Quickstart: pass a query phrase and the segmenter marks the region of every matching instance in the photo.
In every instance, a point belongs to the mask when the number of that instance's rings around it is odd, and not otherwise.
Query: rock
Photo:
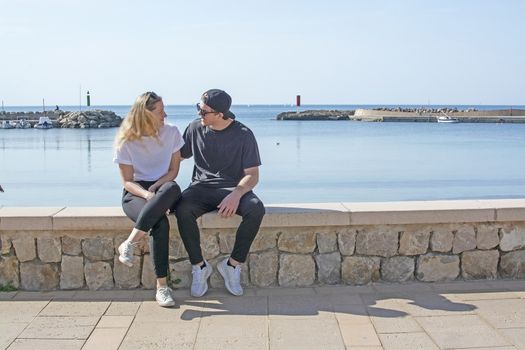
[[[502,251],[509,251],[521,249],[525,247],[525,227],[522,225],[512,224],[508,224],[502,226],[500,233],[500,241],[499,246]]]
[[[275,284],[277,279],[278,257],[278,253],[275,251],[266,251],[268,252],[251,253],[249,262],[250,278],[252,284],[258,287],[267,287]]]
[[[62,257],[61,246],[61,242],[60,238],[56,237],[38,237],[37,240],[38,255],[39,259],[43,262],[60,262]]]
[[[428,248],[430,236],[430,231],[403,231],[400,236],[399,255],[418,255],[425,254]]]
[[[436,228],[432,231],[430,242],[430,249],[435,252],[439,252],[446,253],[451,251],[452,249],[454,239],[454,235],[451,231],[447,225],[446,227],[442,227]]]
[[[85,262],[84,271],[87,285],[90,290],[102,290],[113,289],[114,286],[112,269],[110,264],[106,262],[101,261],[93,262]]]
[[[218,236],[219,238],[219,249],[221,254],[230,254],[232,251],[234,246],[235,240],[235,232],[219,232]]]
[[[459,264],[460,260],[458,256],[450,255],[445,255],[430,253],[419,256],[417,260],[417,265],[416,276],[418,280],[430,282],[449,280],[453,280],[457,278],[460,271]]]
[[[342,267],[342,281],[347,284],[358,285],[363,285],[380,279],[380,258],[376,257],[359,257],[351,256],[343,258]]]
[[[280,286],[288,287],[309,286],[313,284],[315,280],[315,264],[313,258],[309,255],[287,254],[280,254],[280,266],[278,280]]]
[[[316,244],[316,237],[315,233],[311,231],[307,231],[290,229],[289,231],[283,233],[279,236],[278,243],[278,247],[280,251],[292,253],[311,253],[315,250]]]
[[[458,254],[462,252],[475,249],[477,244],[475,232],[473,226],[467,225],[463,225],[458,227],[455,233],[453,244],[453,253]]]
[[[188,258],[188,255],[181,238],[180,239],[180,235],[170,235],[169,246],[169,258],[172,259],[176,260],[184,258]]]
[[[496,225],[492,224],[479,224],[476,229],[477,233],[476,234],[477,248],[485,250],[486,249],[491,249],[499,245],[499,238],[498,233],[499,229]]]
[[[61,264],[60,285],[60,289],[76,289],[84,287],[84,260],[82,256],[73,256],[64,255],[62,258]]]
[[[118,256],[114,256],[114,272],[113,272],[115,284],[116,287],[122,289],[129,289],[136,288],[140,285],[141,277],[141,257],[133,255],[133,265],[130,267],[120,262]]]
[[[20,277],[21,281],[20,285],[23,290],[35,291],[56,290],[59,284],[59,274],[57,264],[42,264],[38,262],[24,262],[20,264]]]
[[[62,239],[62,250],[63,254],[71,255],[75,256],[76,255],[80,255],[82,252],[81,244],[82,240],[83,239],[75,237],[67,236],[63,236]]]
[[[462,253],[461,261],[462,277],[466,279],[493,279],[497,278],[497,272],[499,257],[499,251],[495,250],[488,251],[471,251]]]
[[[388,227],[380,226],[378,227],[372,227],[363,229],[358,231],[356,239],[356,253],[360,255],[367,255],[389,257],[397,254],[398,242],[398,231]]]
[[[7,237],[2,235],[1,237],[0,235],[0,254],[3,255],[9,255],[12,246],[12,242],[10,238]]]
[[[502,278],[516,278],[521,279],[525,278],[525,250],[520,250],[518,251],[513,251],[509,253],[501,255],[500,266],[500,274]]]
[[[281,232],[273,229],[260,229],[253,242],[250,249],[251,252],[255,252],[260,251],[276,248],[277,246],[277,236]]]
[[[220,250],[217,236],[214,234],[201,234],[201,241],[202,253],[203,255],[206,260],[210,260],[216,257],[220,254]]]
[[[170,262],[169,267],[170,283],[173,288],[181,288],[190,287],[192,279],[191,269],[191,265],[189,261],[185,260],[186,261],[174,262]]]
[[[35,239],[28,237],[19,237],[11,241],[14,246],[17,258],[21,262],[31,261],[36,258],[36,254]]]
[[[109,238],[98,237],[96,238],[90,238],[82,240],[82,249],[84,256],[92,261],[103,260],[113,260],[114,252],[113,239]]]
[[[381,265],[381,275],[383,280],[390,282],[403,282],[414,279],[415,262],[414,259],[415,258],[403,256],[397,256],[385,259],[384,259]]]
[[[150,254],[146,254],[143,258],[143,264],[141,278],[141,283],[143,288],[148,289],[156,289],[156,275],[154,269],[154,265],[153,260]]]
[[[210,287],[223,289],[225,288],[224,281],[217,268],[217,264],[225,259],[229,257],[229,255],[221,255],[209,261],[209,262],[213,267],[213,271],[209,281]],[[249,275],[250,275],[249,268],[249,260],[245,263],[241,264],[241,286],[250,286]]]
[[[341,254],[338,252],[331,253],[325,254],[320,254],[315,257],[317,268],[318,282],[325,284],[336,284],[340,282],[341,278]]]
[[[353,255],[355,250],[355,245],[357,232],[354,230],[349,230],[347,231],[339,232],[337,236],[339,250],[342,255]]]
[[[14,256],[10,256],[8,257],[0,257],[0,286],[6,286],[10,285],[14,287],[14,288],[18,288],[20,284],[19,277],[19,264],[18,259]]]
[[[327,232],[323,232],[321,233],[317,233],[317,245],[319,253],[322,254],[334,252],[337,250],[337,236],[335,233]]]

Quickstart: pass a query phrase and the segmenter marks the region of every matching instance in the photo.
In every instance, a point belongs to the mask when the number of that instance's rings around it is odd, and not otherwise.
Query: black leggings
[[[177,203],[175,213],[180,234],[190,259],[191,264],[195,265],[203,261],[202,253],[200,245],[200,234],[196,219],[205,213],[216,210],[218,204],[232,191],[227,189],[219,189],[196,185],[188,187],[182,194],[180,201]],[[241,262],[245,262],[251,245],[258,231],[265,212],[264,206],[260,199],[251,191],[241,198],[236,214],[242,216],[242,221],[237,231],[235,242],[231,257],[237,261]]]
[[[133,195],[124,189],[123,193],[122,204],[123,209],[126,215],[135,222],[135,228],[142,231],[147,232],[151,230],[150,235],[150,249],[154,264],[155,273],[157,278],[163,278],[167,276],[168,268],[169,240],[169,222],[165,211],[174,209],[172,208],[179,198],[181,193],[180,188],[175,181],[170,181],[163,184],[156,192],[155,196],[148,201],[141,197]],[[154,181],[137,181],[137,183],[145,189],[147,189],[156,182]]]

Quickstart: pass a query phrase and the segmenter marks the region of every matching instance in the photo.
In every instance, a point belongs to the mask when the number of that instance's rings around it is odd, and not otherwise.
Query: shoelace
[[[123,249],[123,255],[128,256],[133,254],[134,246],[138,244],[138,242],[133,243],[131,242],[127,243],[129,244],[124,244]]]
[[[241,269],[241,268],[242,267],[238,266],[233,269],[233,273],[234,281],[238,283],[240,283]]]

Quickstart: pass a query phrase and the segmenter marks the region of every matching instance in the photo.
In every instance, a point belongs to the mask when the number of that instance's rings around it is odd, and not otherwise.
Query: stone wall
[[[308,204],[269,206],[260,231],[254,242],[247,262],[242,269],[243,285],[257,287],[280,286],[286,287],[331,284],[361,285],[377,281],[398,282],[417,280],[428,282],[461,279],[525,278],[525,200],[488,200],[484,201],[460,201]],[[119,208],[0,208],[0,286],[11,285],[22,290],[87,289],[95,290],[106,289],[154,288],[155,281],[148,243],[144,240],[136,251],[134,267],[130,268],[118,262],[117,246],[127,237],[132,225]],[[231,251],[239,218],[221,219],[213,212],[198,219],[202,233],[201,242],[205,258],[214,265]],[[188,287],[191,281],[191,267],[176,228],[176,219],[171,215],[170,260],[170,281],[174,288]],[[210,282],[212,287],[222,287],[223,281],[215,270]]]

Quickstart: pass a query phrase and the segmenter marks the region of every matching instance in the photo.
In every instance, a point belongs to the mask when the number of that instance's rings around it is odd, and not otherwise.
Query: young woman
[[[124,187],[122,201],[123,209],[127,216],[135,222],[134,228],[127,239],[118,248],[120,261],[128,266],[132,266],[135,262],[133,253],[136,243],[149,232],[150,236],[150,249],[157,281],[156,299],[159,305],[166,307],[174,306],[172,291],[167,285],[169,238],[169,222],[166,214],[174,205],[180,196],[181,192],[180,188],[174,180],[178,174],[181,159],[180,150],[184,143],[178,128],[164,123],[166,115],[162,98],[153,92],[147,92],[138,96],[130,111],[124,120],[115,139],[115,153],[114,162],[119,165],[120,173]]]

